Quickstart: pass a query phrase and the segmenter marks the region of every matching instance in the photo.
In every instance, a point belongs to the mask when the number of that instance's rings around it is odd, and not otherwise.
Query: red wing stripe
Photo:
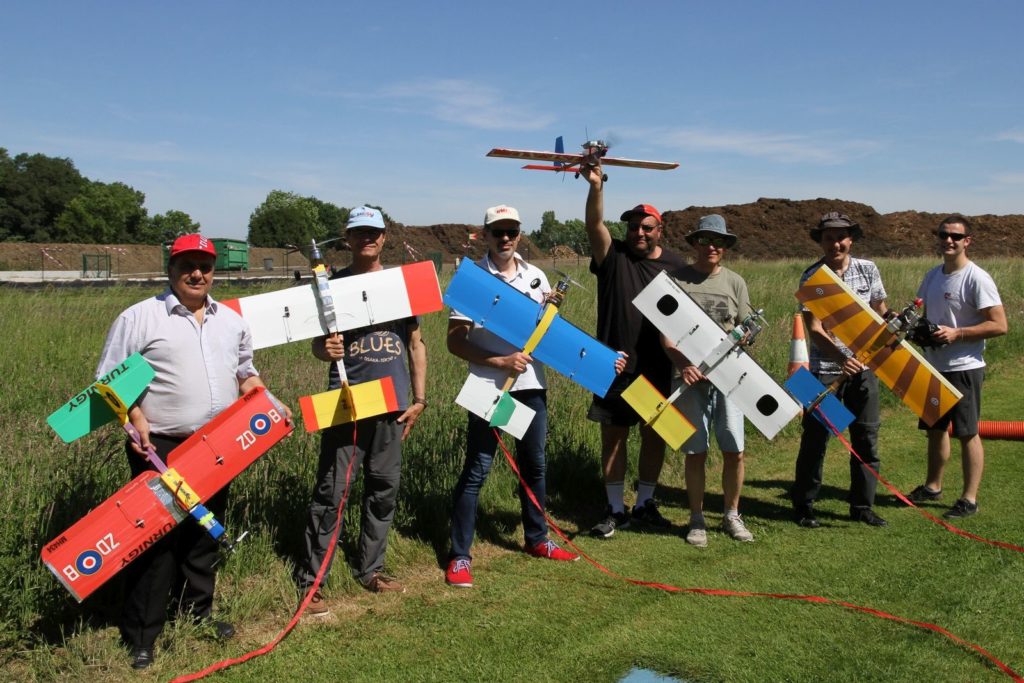
[[[940,413],[941,407],[941,385],[938,377],[931,375],[929,381],[928,390],[925,398],[922,419],[928,426],[932,426],[943,415]]]
[[[220,301],[219,303],[233,310],[241,316],[242,316],[242,313],[240,305],[240,300],[236,298],[237,299],[233,299],[225,301]]]
[[[439,311],[442,307],[442,300],[433,261],[423,261],[403,266],[401,267],[412,315],[419,315]]]
[[[908,360],[901,371],[899,376],[891,388],[894,393],[902,400],[910,388],[920,366],[920,362],[914,357],[908,354]]]
[[[844,293],[843,288],[837,284],[812,284],[806,281],[805,284],[798,289],[796,297],[803,303],[812,300],[839,295]]]
[[[826,328],[833,328],[838,326],[853,318],[855,316],[863,312],[863,308],[859,303],[854,301],[838,309],[829,315],[820,320]]]

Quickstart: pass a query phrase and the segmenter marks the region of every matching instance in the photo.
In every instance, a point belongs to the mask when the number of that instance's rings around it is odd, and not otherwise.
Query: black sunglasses
[[[717,248],[726,248],[729,243],[729,239],[724,237],[697,236],[694,241],[699,245],[704,246],[713,246]]]
[[[948,238],[952,239],[954,242],[958,242],[969,236],[965,233],[952,233],[940,230],[933,233],[938,237],[939,240],[944,240]]]
[[[202,274],[207,274],[213,271],[215,263],[211,262],[177,261],[174,266],[178,268],[184,273],[191,273],[198,269]]]
[[[520,229],[516,228],[510,228],[506,229],[490,229],[489,231],[492,236],[499,239],[506,236],[509,240],[517,238],[520,234]]]
[[[654,225],[652,226],[644,225],[641,223],[629,223],[627,226],[628,231],[633,232],[642,230],[648,233],[655,231],[661,225]]]

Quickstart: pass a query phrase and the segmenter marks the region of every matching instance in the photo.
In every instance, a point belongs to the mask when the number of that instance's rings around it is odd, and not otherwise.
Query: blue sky
[[[1024,213],[1024,60],[1019,45],[1024,2],[993,2],[734,2],[409,2],[317,3],[219,2],[6,2],[0,37],[0,145],[13,154],[24,152],[71,158],[83,174],[98,181],[123,181],[145,193],[149,214],[185,210],[212,236],[243,237],[252,211],[275,188],[343,205],[379,204],[403,224],[480,223],[486,206],[504,202],[519,207],[527,230],[538,226],[543,210],[555,210],[560,219],[583,217],[584,181],[520,169],[517,161],[484,157],[492,146],[550,149],[560,133],[568,146],[599,135],[614,139],[613,155],[680,162],[675,172],[610,169],[606,197],[609,215],[644,201],[663,210],[753,201],[760,197],[839,198],[864,202],[883,212],[911,209],[937,212]]]

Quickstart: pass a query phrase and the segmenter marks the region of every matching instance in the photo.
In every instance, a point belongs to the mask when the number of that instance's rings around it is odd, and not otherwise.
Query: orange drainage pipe
[[[1001,440],[1024,441],[1024,421],[979,421],[978,426],[980,436],[985,439]],[[952,429],[950,425],[950,434]]]

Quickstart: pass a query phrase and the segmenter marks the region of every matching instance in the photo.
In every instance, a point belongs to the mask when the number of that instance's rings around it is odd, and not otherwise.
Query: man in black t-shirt
[[[614,240],[603,221],[603,175],[601,167],[583,165],[580,171],[590,185],[586,207],[586,227],[592,255],[590,270],[598,277],[598,306],[597,339],[603,343],[626,354],[628,363],[603,399],[595,395],[587,419],[601,423],[602,449],[602,467],[608,500],[607,517],[592,528],[591,536],[607,538],[630,525],[631,517],[623,504],[627,456],[627,441],[630,428],[639,421],[639,416],[621,397],[621,392],[641,373],[665,395],[669,394],[672,366],[661,345],[659,332],[632,303],[633,298],[662,271],[682,268],[686,264],[681,256],[660,246],[664,228],[660,214],[653,206],[641,204],[622,214],[621,220],[628,222],[625,240]],[[638,467],[639,481],[637,499],[632,512],[632,521],[665,528],[671,525],[657,510],[653,496],[664,458],[665,441],[647,426],[641,428],[641,445]]]

